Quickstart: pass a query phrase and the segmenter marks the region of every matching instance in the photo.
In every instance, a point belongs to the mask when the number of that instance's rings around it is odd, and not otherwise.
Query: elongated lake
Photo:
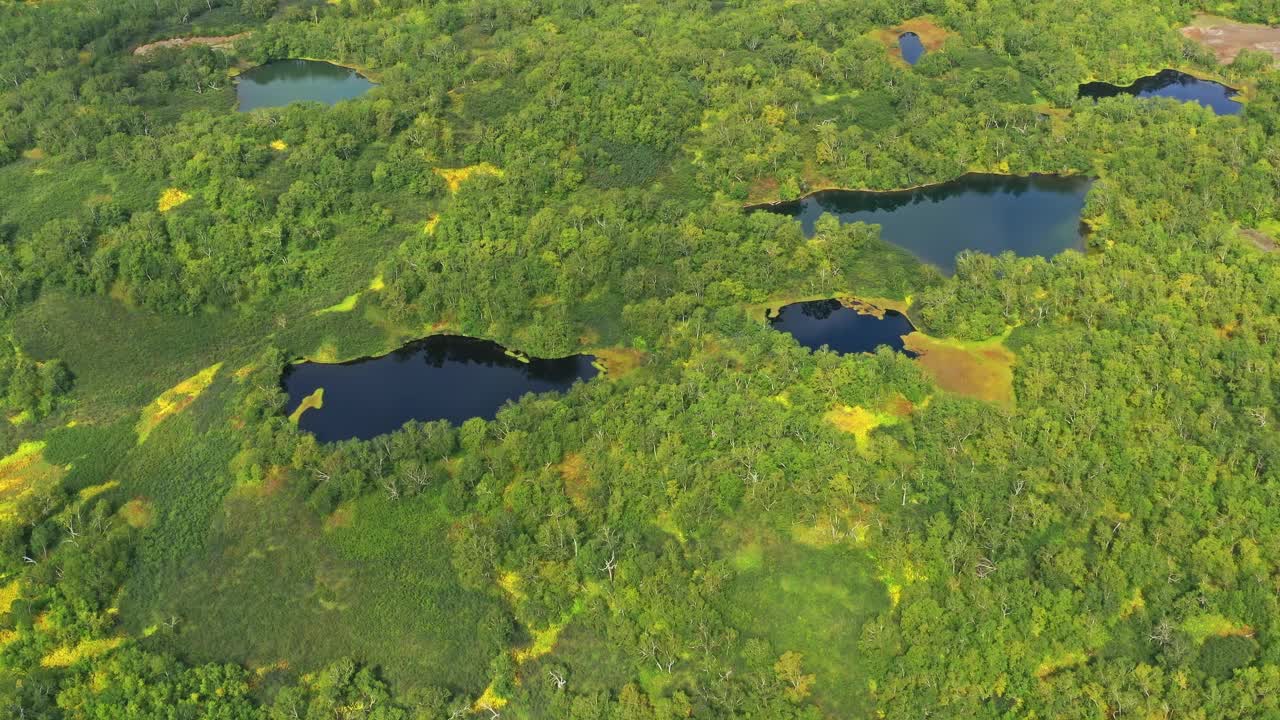
[[[281,382],[289,396],[287,411],[291,413],[316,390],[323,389],[322,408],[305,410],[298,418],[299,428],[314,433],[319,441],[328,442],[353,438],[366,439],[396,430],[409,420],[430,421],[443,419],[458,425],[474,416],[491,420],[504,404],[526,394],[568,390],[577,380],[587,380],[598,374],[591,355],[577,355],[556,359],[530,359],[527,363],[512,357],[497,343],[468,337],[440,335],[417,341],[386,355],[337,364],[306,362],[287,367]]]
[[[844,354],[873,352],[882,345],[896,351],[915,356],[904,348],[903,336],[913,332],[914,328],[906,316],[896,311],[886,310],[882,318],[861,312],[834,299],[827,299],[790,304],[780,308],[777,314],[768,318],[772,328],[791,334],[803,346],[815,350],[825,346],[836,352]]]
[[[312,101],[331,105],[363,94],[376,85],[352,69],[321,61],[291,59],[271,62],[254,68],[240,75],[237,84],[238,110],[245,112],[260,108],[284,106],[295,102]]]
[[[918,61],[926,52],[925,48],[919,36],[913,32],[905,32],[900,35],[898,39],[898,45],[902,58],[910,65],[915,65]]]
[[[1177,71],[1167,69],[1150,76],[1140,78],[1129,86],[1118,86],[1103,82],[1091,82],[1079,86],[1079,96],[1096,99],[1112,97],[1125,94],[1141,97],[1167,97],[1186,102],[1196,102],[1212,110],[1219,115],[1239,114],[1244,106],[1233,98],[1238,94],[1236,90],[1216,82],[1205,80]]]
[[[965,249],[995,255],[1009,250],[1019,255],[1050,257],[1068,249],[1083,250],[1084,244],[1080,217],[1092,179],[1084,177],[969,174],[949,182],[907,190],[881,192],[849,190],[824,190],[794,201],[752,206],[747,210],[761,210],[797,217],[807,237],[814,235],[817,221],[825,212],[836,215],[842,223],[862,222],[881,225],[881,238],[907,250],[949,274],[954,273],[956,256]]]

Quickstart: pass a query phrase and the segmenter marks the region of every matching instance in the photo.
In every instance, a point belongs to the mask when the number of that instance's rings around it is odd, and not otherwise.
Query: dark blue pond
[[[913,32],[907,32],[900,35],[898,39],[898,46],[903,59],[910,65],[915,65],[918,61],[926,52],[925,48],[921,40],[917,34]]]
[[[1009,250],[1021,256],[1053,256],[1067,249],[1083,250],[1084,244],[1080,215],[1092,180],[1084,177],[1038,176],[1022,177],[971,173],[949,182],[910,190],[881,192],[840,190],[821,191],[796,201],[753,206],[748,210],[763,210],[799,218],[806,236],[814,235],[817,220],[825,213],[835,214],[842,223],[862,222],[881,225],[881,238],[905,249],[948,274],[954,273],[956,256],[966,250],[996,255]]]
[[[245,112],[264,107],[284,106],[295,102],[312,101],[329,105],[364,94],[376,85],[352,69],[320,61],[291,59],[272,62],[254,68],[240,75],[237,82],[238,110]]]
[[[769,317],[769,322],[774,329],[789,333],[803,346],[815,350],[825,346],[842,354],[874,352],[879,346],[886,346],[895,351],[904,352],[910,356],[915,354],[904,350],[903,337],[915,330],[905,315],[891,310],[885,311],[883,318],[861,313],[833,299],[790,304],[780,308],[776,315]]]
[[[557,359],[532,359],[526,363],[507,355],[502,347],[490,341],[458,336],[438,335],[417,341],[387,355],[337,364],[307,362],[287,367],[281,381],[289,396],[287,411],[292,414],[304,398],[323,387],[323,408],[305,410],[299,418],[299,427],[325,442],[355,438],[366,439],[398,429],[410,420],[423,421],[446,420],[456,425],[476,416],[490,420],[505,403],[527,394],[566,390],[579,380],[587,380],[597,375],[592,356],[578,355]]]
[[[1232,115],[1241,112],[1243,105],[1232,98],[1239,93],[1234,89],[1213,81],[1203,80],[1175,70],[1164,70],[1154,75],[1140,78],[1131,85],[1122,87],[1103,82],[1094,82],[1083,84],[1079,87],[1079,96],[1096,99],[1113,97],[1125,94],[1141,97],[1167,97],[1186,102],[1196,102],[1211,109],[1218,115]]]

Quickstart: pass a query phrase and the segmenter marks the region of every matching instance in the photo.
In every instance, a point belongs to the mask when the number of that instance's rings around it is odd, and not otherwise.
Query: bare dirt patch
[[[1251,242],[1259,249],[1265,252],[1275,252],[1280,246],[1274,238],[1256,229],[1240,229],[1239,234],[1243,237]]]
[[[203,45],[222,50],[229,49],[234,42],[249,36],[249,31],[225,36],[210,36],[179,38],[166,39],[142,45],[134,49],[133,54],[138,57],[159,49],[168,48],[179,48],[197,45]]]
[[[1270,54],[1280,60],[1280,28],[1258,25],[1240,23],[1224,18],[1201,14],[1192,25],[1181,29],[1182,35],[1203,45],[1213,51],[1219,63],[1226,64],[1232,63],[1243,49],[1259,50]]]

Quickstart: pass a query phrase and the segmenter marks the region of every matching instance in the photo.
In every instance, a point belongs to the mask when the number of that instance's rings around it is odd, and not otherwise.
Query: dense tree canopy
[[[182,0],[168,2],[0,2],[0,456],[0,708],[15,718],[573,718],[1118,717],[1261,718],[1280,714],[1280,514],[1273,501],[1280,486],[1280,255],[1280,81],[1269,55],[1246,51],[1230,66],[1177,31],[1202,10],[1274,23],[1275,2],[850,0],[627,3],[598,0]],[[445,331],[489,338],[538,357],[596,352],[609,372],[562,395],[527,395],[486,421],[418,423],[372,440],[320,444],[286,415],[280,372],[299,356],[332,362],[387,352],[410,339]],[[743,208],[831,187],[888,190],[950,180],[968,172],[1080,174],[1096,178],[1083,211],[1088,250],[1049,258],[963,254],[949,277],[882,239],[877,226],[823,222],[810,238],[792,218]],[[1013,357],[1008,403],[957,390],[950,369],[886,350],[857,356],[807,350],[759,321],[761,307],[837,295],[905,308],[924,336],[981,367]],[[355,100],[237,111],[236,75],[256,65],[286,58],[322,58],[362,71],[378,86]],[[1239,87],[1245,111],[1232,117],[1170,99],[1078,99],[1083,81],[1128,82],[1170,67]],[[894,41],[909,22],[929,48],[915,67],[901,62]]]

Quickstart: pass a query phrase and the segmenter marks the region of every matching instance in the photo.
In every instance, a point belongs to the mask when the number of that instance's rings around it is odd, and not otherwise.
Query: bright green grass
[[[803,654],[805,672],[817,675],[812,697],[831,718],[864,717],[869,711],[866,674],[861,665],[858,645],[862,624],[889,605],[884,587],[874,578],[874,564],[864,553],[842,547],[816,549],[784,541],[755,543],[733,557],[733,564],[739,573],[723,596],[722,610],[744,637],[762,637],[770,642],[776,656],[792,650]]]
[[[184,317],[163,316],[128,309],[118,302],[100,297],[76,297],[61,293],[45,293],[42,298],[15,318],[15,336],[25,351],[37,358],[62,358],[75,376],[74,399],[80,412],[93,414],[89,419],[115,420],[125,414],[138,412],[165,390],[214,362],[223,362],[231,371],[257,351],[246,347],[244,341],[254,333],[252,320],[230,313]]]
[[[434,498],[392,501],[379,494],[367,495],[339,512],[342,522],[322,521],[282,487],[270,495],[259,488],[243,488],[229,495],[208,537],[207,550],[149,601],[125,610],[125,621],[134,633],[159,624],[151,642],[170,645],[181,654],[197,661],[236,661],[257,668],[287,664],[288,674],[312,671],[342,656],[378,663],[387,679],[401,692],[428,682],[477,694],[487,685],[487,664],[504,646],[507,613],[498,597],[461,589],[451,565],[447,535],[450,519]],[[180,618],[173,632],[162,624],[167,617]]]
[[[101,167],[94,163],[72,163],[59,159],[48,158],[36,160],[23,159],[0,168],[0,196],[5,199],[0,205],[0,226],[7,226],[23,236],[33,232],[46,222],[56,219],[74,217],[80,214],[85,204],[92,196],[113,194],[115,187]]]

